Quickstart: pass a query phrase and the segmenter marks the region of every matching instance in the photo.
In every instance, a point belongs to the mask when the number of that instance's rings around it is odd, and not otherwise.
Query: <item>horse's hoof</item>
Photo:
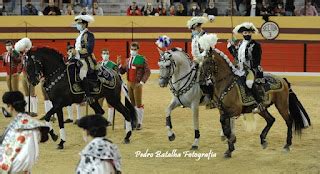
[[[263,149],[266,149],[268,145],[268,142],[266,141],[264,141],[261,145]]]
[[[64,149],[64,146],[59,144],[57,146],[58,151],[59,150]]]
[[[52,139],[55,143],[58,139],[58,135],[54,134],[52,135],[51,136]]]
[[[227,140],[226,136],[221,136],[221,141],[226,141]]]
[[[190,150],[198,150],[198,146],[192,146]]]
[[[290,152],[290,146],[289,145],[285,145],[283,149],[283,151],[287,153],[288,152]]]
[[[126,139],[126,137],[123,142],[125,144],[130,144],[130,139]]]
[[[169,141],[174,141],[175,139],[175,134],[173,133],[172,135],[168,137],[169,139]]]
[[[224,158],[228,159],[231,158],[231,152],[225,152],[224,154]]]
[[[62,139],[58,145],[57,144],[57,149],[64,149],[64,145],[65,141],[63,140]]]

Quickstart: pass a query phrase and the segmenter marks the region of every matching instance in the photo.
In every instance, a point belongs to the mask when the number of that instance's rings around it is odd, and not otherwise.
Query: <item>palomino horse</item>
[[[32,85],[37,85],[39,82],[42,75],[45,80],[44,86],[49,97],[53,104],[53,108],[49,110],[43,118],[48,122],[53,114],[57,113],[60,130],[60,136],[61,140],[58,145],[58,149],[63,149],[65,140],[63,115],[62,108],[70,105],[74,103],[81,103],[84,97],[84,93],[80,91],[76,94],[71,90],[74,85],[70,85],[70,80],[71,78],[68,74],[67,66],[64,62],[62,54],[52,48],[42,47],[31,49],[27,54],[27,70],[28,78]],[[111,105],[125,117],[126,129],[126,135],[124,139],[124,143],[129,143],[132,132],[131,121],[136,119],[136,113],[135,109],[126,95],[125,102],[125,107],[121,102],[121,95],[120,97],[122,81],[115,71],[110,71],[109,77],[112,76],[114,86],[111,88],[105,87],[104,83],[100,86],[100,90],[101,91],[92,96],[97,100],[89,105],[94,110],[96,114],[104,114],[104,111],[98,103],[97,99],[105,97],[108,102]],[[100,69],[101,73],[107,74],[106,70]],[[103,76],[104,81],[106,80]],[[81,90],[78,86],[77,88]]]
[[[237,71],[227,56],[218,49],[211,49],[208,57],[204,60],[203,65],[207,67],[208,65],[214,81],[214,99],[220,112],[220,120],[224,134],[228,139],[228,148],[224,155],[226,158],[230,158],[234,149],[234,144],[236,141],[236,136],[232,133],[230,123],[230,118],[238,116],[244,113],[250,113],[255,106],[256,105],[244,106],[241,97],[241,95],[238,90],[241,84],[237,83],[239,77],[232,72]],[[285,121],[287,126],[287,134],[286,143],[283,150],[289,151],[292,143],[292,129],[295,128],[296,132],[300,135],[303,128],[305,128],[311,125],[310,120],[301,103],[299,102],[286,79],[276,77],[272,77],[272,79],[277,80],[281,83],[282,88],[277,90],[269,90],[266,94],[269,100],[264,102],[264,104],[268,109],[273,103]],[[275,120],[275,119],[266,109],[258,114],[262,116],[266,120],[267,124],[260,135],[261,144],[263,148],[267,147],[266,137]]]
[[[199,76],[198,69],[185,52],[178,48],[163,52],[159,49],[160,57],[158,64],[160,68],[160,76],[159,83],[160,87],[166,87],[169,83],[173,97],[169,105],[166,110],[166,124],[168,131],[168,137],[171,142],[175,139],[175,135],[172,129],[171,116],[171,112],[177,107],[182,105],[182,106],[191,108],[193,113],[193,123],[195,135],[194,143],[192,145],[192,150],[198,149],[199,140],[200,136],[199,125],[199,108],[200,100],[202,96],[202,92],[199,83]]]

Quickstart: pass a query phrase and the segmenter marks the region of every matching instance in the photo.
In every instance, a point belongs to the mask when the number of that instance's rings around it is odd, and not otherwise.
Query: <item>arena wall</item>
[[[95,17],[95,21],[89,28],[94,32],[96,39],[95,53],[99,60],[101,49],[105,47],[109,49],[111,53],[111,59],[115,59],[116,55],[121,55],[123,59],[128,56],[128,49],[131,41],[139,41],[141,45],[140,52],[148,58],[151,69],[158,69],[157,65],[158,53],[154,42],[159,35],[166,34],[174,40],[172,47],[175,46],[181,47],[190,53],[190,32],[186,27],[186,21],[191,17],[138,17],[116,16],[104,16],[100,17]],[[270,20],[274,21],[280,26],[280,33],[276,40],[268,41],[263,39],[260,34],[253,37],[261,42],[263,50],[263,56],[262,65],[266,71],[287,72],[320,72],[320,17],[271,17]],[[73,44],[78,32],[72,27],[73,23],[73,16],[34,16],[30,17],[20,16],[8,16],[6,17],[0,17],[0,40],[3,41],[8,39],[17,40],[26,36],[32,39],[34,46],[45,46],[54,47],[64,54],[66,51],[66,42]],[[259,28],[265,22],[259,17],[219,17],[212,23],[208,23],[204,25],[205,31],[217,33],[220,40],[216,47],[227,53],[226,44],[226,40],[231,38],[231,32],[233,27],[241,22],[248,21],[252,22]],[[4,46],[0,46],[0,52],[4,52]],[[234,36],[241,39],[239,35]],[[4,71],[1,66],[0,71]]]

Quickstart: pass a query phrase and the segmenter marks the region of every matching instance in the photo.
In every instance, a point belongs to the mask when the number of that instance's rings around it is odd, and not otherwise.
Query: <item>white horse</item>
[[[187,107],[192,109],[193,115],[193,124],[194,128],[195,136],[194,142],[191,149],[194,150],[198,149],[200,135],[199,126],[199,108],[200,100],[203,95],[202,91],[199,84],[199,71],[195,64],[191,60],[187,54],[179,48],[175,48],[177,49],[169,50],[164,52],[159,49],[160,57],[158,64],[160,68],[160,76],[159,83],[160,87],[165,87],[169,84],[171,91],[173,95],[171,102],[166,110],[166,125],[168,129],[168,137],[171,142],[175,139],[175,135],[172,129],[171,117],[171,113],[176,107],[181,106]]]

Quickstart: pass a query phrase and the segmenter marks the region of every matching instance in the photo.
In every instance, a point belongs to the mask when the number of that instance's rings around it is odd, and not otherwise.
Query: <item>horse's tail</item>
[[[133,106],[131,102],[128,94],[128,90],[126,85],[122,80],[121,82],[121,90],[124,94],[125,98],[125,107],[129,109],[130,114],[131,122],[135,124],[137,121],[137,115],[135,107]]]
[[[294,122],[295,131],[298,135],[302,135],[301,134],[302,129],[311,126],[311,122],[309,117],[305,109],[301,103],[298,99],[296,95],[293,91],[291,87],[291,85],[285,77],[284,79],[288,85],[289,91],[289,113]]]

